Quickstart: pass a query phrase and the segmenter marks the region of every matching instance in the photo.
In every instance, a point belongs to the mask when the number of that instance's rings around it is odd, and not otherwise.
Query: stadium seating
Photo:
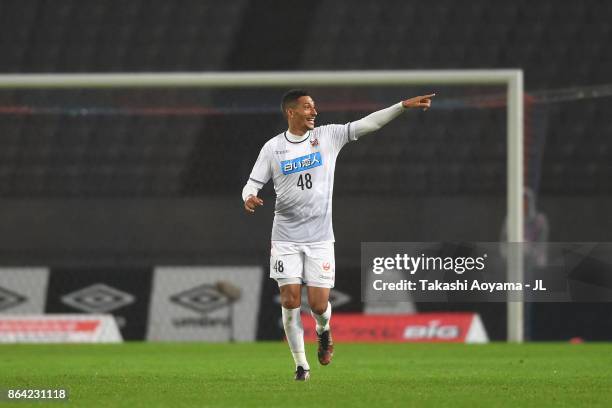
[[[306,21],[308,38],[296,38],[303,50],[298,61],[288,62],[281,53],[265,65],[281,69],[399,69],[523,67],[528,91],[605,83],[612,71],[612,57],[610,53],[612,3],[602,0],[580,2],[532,1],[495,2],[476,0],[469,3],[443,0],[432,3],[413,1],[362,2],[322,0],[313,2],[314,18]],[[239,137],[252,131],[252,123],[206,117],[176,120],[171,117],[142,120],[136,115],[71,115],[68,104],[60,114],[0,115],[0,181],[2,196],[124,196],[162,196],[235,194],[246,175],[254,152],[279,120],[274,115],[259,117],[261,138]],[[253,47],[240,47],[243,16],[252,4],[246,0],[223,2],[141,0],[97,2],[89,7],[78,7],[78,0],[56,2],[37,1],[0,3],[1,72],[211,71],[244,68],[238,61],[253,61],[261,50]],[[502,194],[505,183],[505,145],[502,138],[490,136],[504,131],[504,113],[499,109],[480,112],[444,111],[436,113],[435,120],[425,119],[407,130],[410,148],[403,137],[390,137],[385,148],[367,140],[342,157],[336,194],[357,194],[364,191],[361,181],[345,175],[361,172],[366,155],[371,162],[367,191],[379,194]],[[539,150],[527,158],[530,163],[538,163],[530,175],[542,192],[557,194],[610,194],[610,166],[612,150],[609,146],[610,127],[605,105],[593,100],[581,103],[550,105],[532,114],[540,124],[532,133]],[[213,143],[218,151],[234,148],[238,139],[242,145],[241,173],[222,180],[215,169],[226,164],[206,152]],[[33,99],[2,91],[2,104],[30,103]],[[58,103],[43,91],[37,95],[36,104]],[[401,170],[389,165],[401,161],[410,164]],[[275,26],[261,23],[260,30],[276,30]],[[443,125],[461,122],[462,128]],[[461,115],[477,115],[462,121]],[[437,166],[425,166],[435,160]]]

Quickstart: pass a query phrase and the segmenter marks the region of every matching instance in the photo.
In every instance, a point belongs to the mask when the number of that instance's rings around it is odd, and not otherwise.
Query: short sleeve
[[[262,186],[268,182],[272,176],[269,151],[268,144],[263,146],[255,163],[249,178],[251,180],[262,185]]]

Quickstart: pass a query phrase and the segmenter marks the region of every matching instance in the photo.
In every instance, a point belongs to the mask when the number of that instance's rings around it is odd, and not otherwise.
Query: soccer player
[[[309,365],[305,354],[303,332],[300,314],[302,284],[306,285],[308,300],[312,316],[315,320],[318,339],[318,359],[321,365],[329,364],[333,356],[333,343],[330,331],[331,305],[328,300],[330,289],[334,287],[335,275],[334,236],[332,226],[332,198],[334,174],[337,155],[345,144],[379,129],[410,108],[421,108],[426,111],[431,105],[433,94],[406,99],[385,109],[373,113],[359,120],[342,125],[336,124],[315,127],[317,111],[314,101],[306,90],[291,90],[282,97],[281,110],[288,123],[288,130],[270,139],[262,148],[242,193],[245,211],[252,213],[265,202],[256,195],[269,180],[273,180],[276,196],[275,214],[271,239],[270,277],[276,280],[279,286],[284,330],[296,365],[295,380],[309,380]]]

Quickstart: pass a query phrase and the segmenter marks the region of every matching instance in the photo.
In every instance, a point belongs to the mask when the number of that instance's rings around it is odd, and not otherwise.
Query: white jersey
[[[261,150],[250,176],[250,180],[258,184],[260,188],[272,178],[276,195],[275,214],[271,240],[276,241],[300,243],[329,242],[334,240],[332,224],[332,199],[335,167],[338,154],[344,145],[355,138],[354,131],[349,123],[345,125],[328,125],[314,128],[307,133],[302,141],[298,142],[291,141],[286,132],[279,134],[268,141]]]

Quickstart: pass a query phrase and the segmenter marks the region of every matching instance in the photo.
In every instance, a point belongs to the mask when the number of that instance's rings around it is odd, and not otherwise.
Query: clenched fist
[[[263,206],[263,201],[262,199],[258,197],[253,195],[249,195],[247,199],[244,203],[244,207],[247,213],[251,214],[255,212],[255,209],[259,206]]]

